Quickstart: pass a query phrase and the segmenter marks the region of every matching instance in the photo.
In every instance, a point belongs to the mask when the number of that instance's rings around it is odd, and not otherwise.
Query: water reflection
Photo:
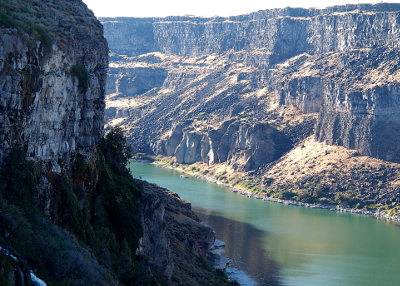
[[[203,219],[208,221],[218,233],[219,238],[228,243],[226,253],[235,264],[237,269],[244,270],[257,280],[260,285],[284,285],[293,286],[306,285],[343,286],[366,285],[400,285],[400,246],[399,241],[400,229],[389,223],[379,221],[368,217],[330,211],[289,206],[245,198],[215,184],[190,178],[183,179],[176,173],[150,165],[130,163],[133,173],[178,193],[182,198],[191,202],[192,206],[203,209]]]
[[[212,211],[202,209],[194,208],[194,210],[202,220],[210,225],[216,231],[218,239],[226,243],[224,255],[228,257],[233,267],[242,269],[257,281],[258,285],[283,285],[278,277],[280,271],[277,262],[273,260],[263,246],[264,240],[269,234],[264,231],[260,230],[249,224],[225,218]]]

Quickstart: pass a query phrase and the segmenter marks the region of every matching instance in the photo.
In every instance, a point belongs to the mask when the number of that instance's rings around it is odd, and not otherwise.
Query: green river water
[[[183,179],[177,171],[158,168],[153,165],[133,162],[129,166],[134,177],[141,178],[177,193],[184,199],[190,202],[195,212],[217,232],[217,238],[226,243],[224,255],[230,260],[232,270],[243,285],[400,285],[400,228],[395,224],[360,215],[285,205],[248,198],[234,193],[230,189],[211,183],[193,178]]]

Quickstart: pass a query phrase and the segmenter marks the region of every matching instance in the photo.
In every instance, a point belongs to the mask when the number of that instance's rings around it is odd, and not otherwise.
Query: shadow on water
[[[226,243],[224,254],[229,260],[231,265],[236,268],[243,270],[248,274],[256,281],[258,285],[282,285],[279,276],[280,269],[277,263],[269,257],[269,253],[264,249],[262,237],[267,235],[265,232],[254,227],[250,224],[232,220],[218,215],[218,213],[198,208],[193,209],[201,220],[209,224],[216,232],[217,238]]]

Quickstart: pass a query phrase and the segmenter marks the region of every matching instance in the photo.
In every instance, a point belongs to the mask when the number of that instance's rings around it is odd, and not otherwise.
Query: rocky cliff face
[[[315,133],[317,140],[358,150],[361,154],[400,163],[397,145],[399,76],[397,72],[398,53],[400,43],[398,38],[400,11],[399,4],[380,3],[375,5],[363,4],[330,7],[325,9],[280,9],[261,11],[247,15],[224,18],[173,17],[140,19],[118,18],[104,18],[105,34],[114,53],[111,64],[119,69],[109,79],[111,88],[108,103],[109,115],[108,119],[111,124],[123,124],[130,129],[132,139],[139,150],[176,157],[178,163],[206,162],[210,164],[226,162],[242,170],[253,170],[276,159],[308,134]],[[124,77],[133,66],[139,74],[143,68],[160,71],[167,76],[138,94],[122,91],[130,86],[116,81],[116,77]],[[292,120],[286,115],[286,107],[295,107],[303,116]],[[132,104],[136,112],[132,114],[114,111],[123,106],[126,111]],[[314,132],[311,116],[315,116],[317,124]],[[292,138],[286,141],[290,129]],[[113,114],[120,114],[118,121]],[[129,48],[134,43],[135,49]]]
[[[164,140],[160,140],[154,149],[157,154],[164,154],[167,156],[174,156],[177,163],[190,164],[197,162],[203,162],[210,165],[226,162],[236,168],[240,167],[247,171],[256,169],[266,163],[272,162],[280,157],[284,152],[288,150],[291,143],[290,139],[267,123],[243,124],[235,120],[225,121],[218,129],[214,129],[207,132],[197,132],[190,128],[185,128],[184,124],[172,127],[171,135]]]
[[[92,153],[94,145],[98,143],[102,128],[104,83],[107,64],[107,46],[104,40],[102,49],[95,49],[97,42],[79,42],[80,49],[74,45],[62,48],[54,44],[51,51],[43,51],[39,41],[35,42],[33,46],[29,48],[15,29],[3,29],[0,40],[2,48],[0,58],[3,65],[3,73],[1,81],[2,90],[1,113],[2,121],[1,132],[2,136],[1,151],[5,152],[12,146],[19,146],[26,150],[28,156],[36,160],[56,160],[60,158],[70,158],[73,153]],[[79,78],[72,73],[72,68],[76,63],[85,67],[89,75],[88,81],[89,87],[84,91],[79,88]],[[69,53],[70,49],[78,49],[79,53]]]
[[[133,68],[125,75],[115,77],[115,82],[106,87],[106,75],[108,64],[108,48],[101,25],[82,1],[37,0],[17,1],[0,2],[0,165],[0,207],[2,211],[0,215],[0,284],[21,286],[37,284],[96,285],[150,285],[162,283],[185,285],[210,285],[215,273],[204,259],[215,238],[212,229],[203,225],[190,208],[190,204],[164,189],[142,182],[136,184],[125,166],[125,159],[110,157],[107,152],[124,157],[122,148],[106,146],[106,139],[98,146],[102,138],[106,88],[135,96],[161,86],[167,76],[165,70],[151,67]],[[111,116],[137,115],[133,110],[126,113],[117,112]],[[37,203],[48,217],[38,210]],[[145,186],[142,194],[139,184]],[[193,274],[197,279],[197,284],[193,280]],[[125,139],[118,137],[121,143]]]
[[[0,160],[14,146],[23,149],[31,160],[36,161],[39,172],[39,200],[41,205],[53,219],[60,215],[57,199],[59,195],[52,179],[62,177],[70,170],[78,155],[88,162],[96,155],[95,147],[102,135],[104,111],[104,100],[108,49],[106,40],[102,35],[102,26],[94,17],[92,12],[80,1],[59,3],[51,0],[35,5],[29,3],[25,6],[18,2],[2,8],[13,18],[5,18],[5,24],[0,30],[0,91],[1,95],[0,106]],[[74,5],[75,12],[71,15],[70,5]],[[34,18],[40,13],[42,17]]]
[[[205,260],[209,249],[213,244],[215,240],[215,233],[210,227],[203,225],[197,216],[191,209],[191,204],[181,199],[178,195],[159,187],[143,181],[144,186],[144,194],[141,199],[140,203],[142,222],[144,229],[144,236],[141,238],[138,253],[147,257],[151,266],[163,274],[167,281],[171,281],[172,276],[179,279],[179,285],[212,285],[210,272],[198,266],[200,258]]]
[[[102,129],[103,105],[106,70],[108,63],[107,56],[108,50],[106,41],[102,35],[102,26],[93,19],[93,14],[79,1],[74,1],[74,5],[81,5],[74,17],[87,17],[84,25],[78,25],[74,28],[70,27],[75,19],[67,16],[69,12],[65,6],[60,7],[52,26],[46,27],[50,43],[44,44],[40,37],[23,34],[15,28],[3,28],[1,32],[1,43],[0,58],[2,73],[1,84],[2,89],[1,114],[2,118],[1,135],[2,133],[1,149],[2,153],[6,152],[10,146],[20,146],[26,151],[28,156],[36,160],[56,160],[63,156],[68,159],[74,153],[91,153],[94,145],[98,143]],[[79,64],[88,76],[84,78],[75,72],[73,67]],[[92,34],[84,36],[86,32],[83,27],[93,29]],[[47,3],[50,7],[57,6],[51,0]],[[85,88],[81,87],[85,81]]]
[[[105,36],[112,44],[112,50],[120,55],[135,56],[155,52],[179,55],[199,55],[220,54],[226,52],[247,50],[264,49],[274,54],[274,59],[283,59],[309,51],[320,53],[342,50],[385,43],[395,45],[398,41],[396,35],[396,12],[400,10],[399,4],[380,3],[375,5],[364,4],[329,7],[325,9],[315,9],[287,8],[261,11],[242,16],[205,18],[190,17],[144,18],[137,19],[121,18],[101,18],[106,27]]]

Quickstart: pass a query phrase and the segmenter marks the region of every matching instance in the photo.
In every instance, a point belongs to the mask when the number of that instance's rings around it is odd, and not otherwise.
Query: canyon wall
[[[215,232],[208,226],[204,225],[192,210],[190,203],[181,199],[178,195],[158,186],[146,182],[142,182],[144,189],[144,193],[140,200],[140,210],[144,231],[144,235],[140,240],[140,244],[137,253],[148,258],[150,265],[163,274],[167,281],[171,281],[172,276],[179,279],[179,285],[212,285],[210,273],[204,269],[197,266],[199,259],[207,259],[208,251],[215,242]]]
[[[0,4],[0,206],[0,255],[3,262],[0,266],[0,284],[21,286],[37,284],[93,285],[172,284],[172,274],[183,285],[207,285],[214,275],[206,256],[216,237],[211,228],[203,225],[191,209],[190,204],[180,199],[177,195],[146,182],[135,182],[126,166],[122,145],[118,159],[106,154],[115,152],[118,146],[108,147],[104,138],[105,90],[116,89],[129,95],[137,95],[162,86],[167,74],[164,69],[150,68],[132,68],[126,75],[116,76],[114,84],[106,86],[106,76],[108,68],[108,44],[103,35],[103,27],[81,0],[64,1],[52,0],[6,1]],[[194,274],[199,282],[193,281]],[[128,110],[128,115],[136,115]]]
[[[81,24],[65,31],[65,27],[74,24],[74,19],[66,17],[54,20],[54,27],[50,27],[48,33],[54,28],[50,45],[46,46],[34,36],[22,34],[15,28],[2,28],[0,40],[0,60],[2,73],[1,80],[1,133],[0,151],[2,155],[13,146],[17,146],[26,151],[28,157],[38,161],[56,161],[64,158],[68,163],[73,155],[77,153],[86,154],[93,154],[93,147],[98,143],[101,136],[104,111],[104,98],[106,75],[108,64],[107,56],[108,52],[107,42],[102,35],[102,26],[93,18],[93,13],[84,6],[77,10],[75,17],[90,17],[93,21],[85,21],[85,29],[93,29],[91,35],[86,35]],[[87,79],[80,78],[72,68],[79,64],[87,74]],[[61,9],[61,13],[69,13]],[[86,87],[82,87],[84,80]]]
[[[178,125],[173,127],[170,136],[165,140],[160,140],[154,149],[157,154],[164,154],[167,156],[174,156],[177,163],[190,164],[197,162],[203,162],[209,165],[226,162],[236,168],[242,167],[244,171],[254,170],[266,163],[271,162],[279,158],[284,152],[289,150],[291,142],[287,136],[266,123],[250,124],[241,124],[238,121],[233,120],[226,121],[217,129],[202,133],[197,132],[185,127],[184,125]]]
[[[30,10],[11,8],[9,12],[13,18],[0,31],[0,90],[1,94],[0,107],[0,161],[14,146],[24,150],[28,158],[36,162],[38,173],[38,201],[47,214],[55,221],[59,220],[65,207],[63,195],[56,182],[69,173],[78,155],[87,162],[96,159],[96,146],[102,136],[104,112],[104,101],[106,78],[108,63],[108,47],[101,24],[95,19],[93,14],[80,0],[72,3],[54,3],[48,0],[46,9],[41,9],[39,4]],[[42,22],[24,24],[27,19],[35,19],[30,13],[36,13],[36,9],[40,10]],[[95,175],[85,185],[95,187],[97,182]],[[76,5],[74,14],[70,15],[70,5]],[[48,15],[52,20],[46,23]]]
[[[101,22],[105,25],[105,35],[111,44],[112,51],[122,55],[135,56],[155,52],[179,55],[200,55],[219,54],[224,52],[233,51],[264,49],[275,54],[278,59],[286,58],[305,52],[322,53],[380,44],[398,45],[398,38],[396,34],[396,24],[397,13],[400,9],[399,4],[380,3],[374,5],[366,4],[337,6],[321,9],[286,8],[261,11],[241,16],[204,18],[191,16],[183,17],[149,18],[100,18]]]
[[[261,11],[242,16],[204,18],[194,17],[140,18],[101,18],[113,56],[111,65],[118,69],[108,80],[116,87],[108,92],[113,95],[107,101],[107,109],[113,109],[107,120],[118,119],[117,123],[127,127],[130,131],[132,140],[139,151],[176,157],[178,163],[205,162],[209,164],[225,162],[240,169],[252,170],[272,161],[296,144],[298,140],[282,140],[289,130],[299,130],[293,137],[299,139],[302,132],[306,134],[315,133],[317,140],[358,150],[361,154],[400,163],[399,151],[396,143],[399,139],[397,118],[399,78],[397,71],[398,53],[400,46],[399,4],[378,3],[374,5],[368,4],[337,6],[321,9],[287,8]],[[161,70],[166,76],[163,81],[148,87],[139,94],[125,91],[130,85],[113,79],[126,76],[134,68],[138,74],[143,67]],[[252,133],[244,130],[254,130],[266,124],[276,129],[273,134],[282,134],[271,140],[269,128],[261,128],[263,135],[251,138]],[[306,119],[288,121],[285,109],[295,107]],[[135,115],[115,111],[120,105],[126,109],[135,101]],[[234,130],[225,128],[233,119],[239,126]],[[309,117],[313,114],[317,123],[314,131]],[[220,133],[227,135],[231,141],[224,142],[223,136],[213,136]],[[218,148],[230,156],[218,155]],[[254,151],[263,149],[263,155]],[[254,142],[243,144],[239,142]]]

